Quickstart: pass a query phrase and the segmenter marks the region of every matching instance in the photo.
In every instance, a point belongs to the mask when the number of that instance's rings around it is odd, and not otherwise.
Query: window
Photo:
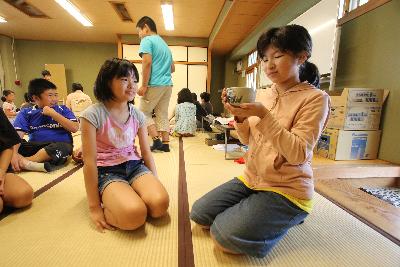
[[[390,0],[340,0],[339,4],[338,21],[337,26],[341,26],[341,25],[366,13],[386,3],[392,1]]]
[[[365,4],[370,0],[340,0],[339,7],[338,19],[342,18],[346,13],[352,11]]]
[[[257,70],[258,66],[257,57],[257,51],[253,51],[248,57],[248,62],[246,70],[246,86],[250,88],[257,89]]]

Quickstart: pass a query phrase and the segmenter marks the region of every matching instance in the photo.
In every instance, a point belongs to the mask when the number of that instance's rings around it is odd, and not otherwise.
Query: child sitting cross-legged
[[[28,87],[29,94],[32,98],[36,105],[32,107],[22,109],[18,114],[13,125],[22,139],[25,134],[29,134],[29,141],[22,140],[21,144],[15,144],[13,156],[11,164],[15,172],[25,170],[47,172],[53,170],[55,166],[59,166],[64,164],[72,153],[73,143],[71,132],[77,132],[79,128],[79,124],[73,113],[65,105],[58,105],[58,96],[56,86],[51,82],[45,79],[39,79],[31,80]]]

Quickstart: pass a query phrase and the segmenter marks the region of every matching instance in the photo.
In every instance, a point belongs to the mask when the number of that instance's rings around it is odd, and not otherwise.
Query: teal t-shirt
[[[151,35],[143,38],[140,43],[139,54],[142,57],[143,54],[150,54],[152,57],[151,72],[148,86],[172,86],[171,68],[172,60],[172,55],[170,50],[168,46],[164,40],[158,35]]]

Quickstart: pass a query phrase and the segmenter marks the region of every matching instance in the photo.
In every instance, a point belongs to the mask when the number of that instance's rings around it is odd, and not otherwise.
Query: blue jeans
[[[191,211],[190,218],[198,224],[205,226],[210,226],[211,233],[221,246],[231,251],[261,258],[265,256],[285,235],[290,228],[302,222],[307,217],[308,213],[298,207],[281,195],[270,191],[258,191],[247,188],[239,179],[236,178],[214,189],[195,202]]]
[[[113,166],[101,166],[97,167],[98,169],[98,188],[101,195],[104,190],[110,183],[115,182],[122,182],[131,185],[134,181],[136,179],[143,175],[151,172],[144,164],[143,160],[132,160]]]

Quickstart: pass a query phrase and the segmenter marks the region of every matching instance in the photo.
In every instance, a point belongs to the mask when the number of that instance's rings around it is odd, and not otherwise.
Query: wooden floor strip
[[[194,259],[192,237],[191,226],[189,216],[189,208],[187,187],[186,178],[185,161],[184,156],[183,143],[182,136],[179,140],[179,178],[178,187],[179,185],[178,194],[178,204],[179,208],[178,213],[178,267],[194,267]]]
[[[397,208],[383,201],[360,190],[345,180],[341,179],[331,179],[329,180],[316,180],[316,191],[323,196],[358,219],[398,245],[400,245],[400,210]]]

